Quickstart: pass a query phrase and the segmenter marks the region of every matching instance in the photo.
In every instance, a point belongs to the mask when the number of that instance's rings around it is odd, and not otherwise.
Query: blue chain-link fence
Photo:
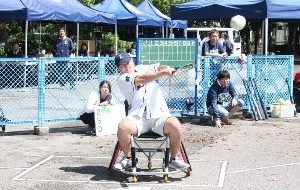
[[[0,125],[22,125],[26,124],[43,126],[41,125],[51,122],[63,122],[76,121],[82,112],[91,91],[98,89],[99,82],[104,79],[109,80],[112,84],[112,93],[117,102],[122,103],[124,99],[117,86],[116,82],[119,75],[114,64],[114,58],[106,57],[91,57],[83,58],[77,57],[75,58],[33,58],[29,59],[21,58],[0,58],[0,107],[8,121],[0,118]],[[179,68],[176,76],[172,78],[161,77],[158,81],[161,86],[166,99],[172,113],[176,114],[189,112],[186,105],[186,100],[189,98],[197,97],[197,112],[206,112],[205,102],[208,89],[216,77],[216,73],[221,69],[226,69],[230,71],[231,75],[231,79],[235,85],[238,93],[247,103],[246,92],[242,82],[242,78],[248,79],[252,77],[256,79],[258,83],[258,87],[265,101],[267,106],[277,102],[279,98],[289,99],[289,95],[287,86],[285,82],[286,78],[292,86],[293,60],[293,56],[248,56],[247,63],[241,62],[238,58],[230,57],[226,59],[220,59],[209,57],[203,57],[198,60],[199,66],[195,71],[194,66]],[[199,80],[195,81],[196,72]],[[195,94],[195,85],[197,85],[197,90]]]

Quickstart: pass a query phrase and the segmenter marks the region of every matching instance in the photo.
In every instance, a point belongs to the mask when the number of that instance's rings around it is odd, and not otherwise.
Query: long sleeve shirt
[[[59,38],[57,39],[53,48],[53,55],[56,57],[69,57],[72,52],[74,48],[74,45],[71,39],[67,37],[63,38]]]
[[[213,116],[219,118],[220,118],[220,115],[217,109],[217,105],[219,104],[221,105],[224,103],[225,99],[227,96],[227,94],[230,94],[231,97],[237,99],[237,94],[233,85],[230,81],[227,86],[221,86],[218,82],[218,80],[216,80],[211,86],[208,91],[206,104],[207,108],[211,107],[212,105],[213,111]]]

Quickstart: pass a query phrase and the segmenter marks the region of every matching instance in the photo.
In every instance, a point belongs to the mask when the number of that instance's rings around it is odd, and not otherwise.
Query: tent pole
[[[166,28],[166,38],[169,38],[168,35],[169,28],[167,26]]]
[[[265,46],[265,34],[264,36],[265,28],[265,22],[263,19],[262,23],[261,36],[262,40],[261,38],[262,48],[266,47]],[[261,53],[263,54],[264,53],[264,49],[263,48]]]
[[[77,36],[76,49],[76,56],[78,56],[79,50],[79,31],[80,27],[79,29],[80,26],[78,21],[77,24]]]
[[[117,22],[115,25],[115,49],[117,55],[118,49],[118,45],[117,32]]]
[[[28,46],[27,48],[28,44],[28,20],[26,20],[25,27],[25,58],[28,58]]]
[[[138,25],[136,25],[136,40],[138,37],[138,33],[139,29]]]
[[[41,20],[39,23],[39,49],[38,54],[41,54]]]
[[[164,27],[161,28],[162,32],[162,38],[164,38],[165,37],[164,32]]]
[[[265,48],[264,51],[265,49],[265,54],[267,57],[268,53],[268,18],[265,18],[265,34],[264,32],[265,38]]]

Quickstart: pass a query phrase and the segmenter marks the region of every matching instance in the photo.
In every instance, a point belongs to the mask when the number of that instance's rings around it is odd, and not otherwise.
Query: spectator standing
[[[56,39],[55,44],[53,48],[53,56],[56,57],[69,57],[73,51],[74,47],[74,45],[71,39],[67,37],[64,28],[60,28],[59,31],[59,36],[57,40]],[[67,81],[70,82],[70,88],[72,89],[74,86],[74,78],[73,73],[72,64],[70,64],[68,60],[60,60],[56,62],[55,67],[56,72],[55,74],[58,81],[61,86],[65,85]]]

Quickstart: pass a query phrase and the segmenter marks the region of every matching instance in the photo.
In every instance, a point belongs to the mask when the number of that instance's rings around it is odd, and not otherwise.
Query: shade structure
[[[10,0],[9,2],[6,0],[0,0],[0,20],[26,20],[27,16],[27,9],[25,5],[19,0]]]
[[[25,43],[25,57],[27,57],[27,47],[28,25],[28,21],[52,21],[56,20],[65,21],[77,22],[77,28],[79,32],[79,22],[90,22],[97,23],[116,24],[116,16],[113,14],[106,13],[94,10],[85,6],[76,0],[46,0],[48,1],[40,0],[11,0],[8,2],[5,0],[0,0],[0,20],[26,20]],[[76,40],[79,40],[78,36]]]
[[[267,18],[275,20],[285,20],[296,19],[300,19],[300,1],[298,0],[267,0]]]
[[[213,19],[230,18],[236,15],[241,15],[248,19],[262,19],[266,18],[267,14],[266,0],[240,0],[236,1],[228,0],[196,0],[181,4],[177,4],[171,7],[171,18],[174,19],[200,20],[203,19]]]
[[[152,26],[164,26],[164,19],[163,19],[159,17],[148,14],[145,12],[137,8],[130,3],[125,0],[104,0],[103,2],[96,5],[93,8],[100,11],[105,11],[109,13],[115,14],[117,18],[117,24],[120,25],[133,25]]]
[[[28,9],[27,20],[31,21],[52,20],[59,20],[75,22],[82,22],[103,23],[112,24],[116,23],[116,19],[115,15],[94,10],[85,6],[76,0],[50,0],[46,1],[42,0],[21,0]]]
[[[165,20],[165,27],[176,28],[183,28],[183,29],[187,28],[187,21],[181,20],[171,20],[171,18],[164,14],[160,11],[148,0],[144,0],[144,1],[140,3],[137,7],[138,8],[151,15],[160,17],[161,18]]]

